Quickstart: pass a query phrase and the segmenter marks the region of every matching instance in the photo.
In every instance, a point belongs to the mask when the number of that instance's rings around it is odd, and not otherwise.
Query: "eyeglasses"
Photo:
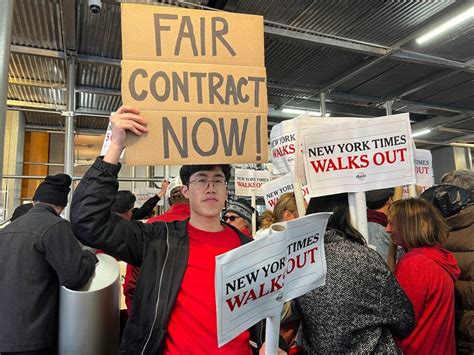
[[[236,219],[241,217],[233,215],[231,216],[224,216],[223,219],[226,223],[228,219],[230,221],[232,222],[236,220]]]
[[[212,184],[216,191],[222,191],[226,189],[227,185],[227,183],[225,179],[221,179],[211,180],[213,181],[203,178],[199,178],[188,182],[191,184],[191,183],[195,184],[196,188],[203,191],[205,190]]]

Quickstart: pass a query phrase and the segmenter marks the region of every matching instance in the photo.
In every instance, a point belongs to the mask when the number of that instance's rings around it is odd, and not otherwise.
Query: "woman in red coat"
[[[415,311],[416,325],[410,335],[397,341],[404,354],[455,354],[455,339],[454,284],[460,273],[457,263],[453,255],[441,246],[442,242],[446,240],[449,230],[442,217],[436,209],[426,201],[419,199],[409,199],[394,202],[389,210],[387,232],[391,234],[391,238],[394,243],[405,248],[407,252],[398,263],[395,270],[395,276],[412,303]]]

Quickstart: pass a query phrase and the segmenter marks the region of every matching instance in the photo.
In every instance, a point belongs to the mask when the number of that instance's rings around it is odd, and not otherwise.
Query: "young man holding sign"
[[[220,214],[227,198],[227,182],[230,176],[230,165],[188,165],[182,167],[180,174],[183,184],[182,194],[190,200],[190,220],[179,222],[144,224],[140,222],[123,220],[109,211],[118,187],[117,174],[120,169],[119,158],[125,146],[127,131],[139,136],[148,131],[146,122],[135,108],[123,106],[111,116],[112,130],[112,142],[104,158],[99,157],[85,175],[75,192],[72,205],[71,220],[75,234],[83,243],[98,248],[133,265],[141,267],[141,273],[138,281],[130,317],[122,339],[121,354],[181,354],[185,353],[204,354],[220,353],[233,354],[252,354],[249,342],[250,332],[246,331],[221,348],[217,348],[217,333],[214,277],[215,273],[215,257],[252,240],[229,226],[220,222]]]

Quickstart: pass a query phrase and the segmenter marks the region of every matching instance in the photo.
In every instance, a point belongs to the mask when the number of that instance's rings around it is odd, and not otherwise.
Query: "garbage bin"
[[[97,254],[99,262],[96,266],[96,270],[90,281],[80,290],[74,291],[61,286],[60,293],[59,332],[58,347],[59,355],[100,355],[117,354],[119,346],[119,332],[120,322],[119,318],[120,282],[120,272],[118,262],[113,258],[104,254]]]

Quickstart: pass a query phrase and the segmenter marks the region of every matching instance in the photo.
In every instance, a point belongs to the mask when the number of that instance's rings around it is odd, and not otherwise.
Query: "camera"
[[[100,0],[88,0],[88,4],[90,12],[95,15],[99,13],[102,7],[102,1]]]

